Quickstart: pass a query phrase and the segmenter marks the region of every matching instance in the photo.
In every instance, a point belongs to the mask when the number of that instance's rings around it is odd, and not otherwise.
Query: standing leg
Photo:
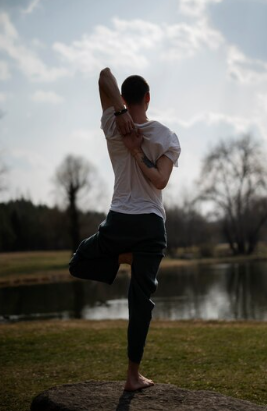
[[[128,351],[129,365],[127,379],[125,386],[125,390],[133,391],[141,388],[145,388],[153,385],[153,382],[139,374],[139,365],[143,355],[145,343],[150,323],[152,316],[152,312],[154,305],[150,298],[152,293],[154,293],[157,287],[157,280],[156,278],[160,262],[163,256],[161,253],[156,254],[152,253],[133,253],[132,274],[128,297],[129,303],[129,315],[128,338]]]

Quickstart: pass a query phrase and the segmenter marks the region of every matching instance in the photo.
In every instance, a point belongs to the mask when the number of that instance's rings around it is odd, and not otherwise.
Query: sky
[[[178,170],[174,168],[165,196],[165,202],[172,204],[180,204],[195,192],[204,156],[220,139],[237,138],[247,132],[267,144],[267,0],[152,0],[129,2],[125,0],[0,0],[0,154],[8,169],[6,176],[6,190],[0,193],[0,202],[23,197],[30,199],[36,204],[46,204],[52,207],[59,199],[53,181],[56,170],[68,154],[83,156],[94,166],[98,174],[97,184],[102,194],[101,199],[96,193],[88,196],[83,206],[107,212],[111,199],[113,184],[113,174],[108,155],[104,136],[100,126],[101,109],[98,92],[98,73],[105,67],[110,67],[119,84],[130,74],[139,74],[146,78],[151,88],[151,101],[148,113],[148,118],[162,122],[178,135],[182,149]]]

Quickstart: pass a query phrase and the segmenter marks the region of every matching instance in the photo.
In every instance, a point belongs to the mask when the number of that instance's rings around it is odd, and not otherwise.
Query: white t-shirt
[[[124,145],[122,138],[117,129],[115,119],[113,107],[110,107],[103,112],[101,120],[101,126],[106,137],[108,150],[115,176],[114,191],[110,209],[114,211],[126,214],[144,214],[155,213],[165,220],[166,216],[162,200],[162,191],[157,189],[153,185],[143,174],[136,161]],[[178,138],[172,131],[157,121],[149,121],[142,124],[135,124],[139,128],[144,138],[142,145],[142,149],[147,158],[155,164],[158,159],[164,154],[171,159],[175,166],[178,166],[178,160],[181,150]]]

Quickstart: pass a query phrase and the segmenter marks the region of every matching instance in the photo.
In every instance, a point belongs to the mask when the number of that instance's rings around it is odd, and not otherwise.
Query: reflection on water
[[[204,265],[166,269],[159,273],[159,287],[153,298],[156,305],[153,314],[153,318],[174,320],[181,319],[205,319],[244,320],[248,319],[267,320],[267,262],[251,262],[240,264],[228,264]],[[89,281],[79,281],[4,288],[0,289],[0,320],[24,320],[46,318],[57,318],[66,319],[73,318],[96,319],[128,319],[127,292],[130,278],[126,274],[118,276],[112,286]]]

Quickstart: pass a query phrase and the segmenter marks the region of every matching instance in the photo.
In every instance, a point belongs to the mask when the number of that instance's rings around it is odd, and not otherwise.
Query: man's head
[[[138,75],[132,75],[125,79],[121,87],[121,94],[123,98],[127,105],[139,105],[143,103],[143,102],[148,103],[150,99],[149,90],[149,86],[145,79],[142,77]]]

